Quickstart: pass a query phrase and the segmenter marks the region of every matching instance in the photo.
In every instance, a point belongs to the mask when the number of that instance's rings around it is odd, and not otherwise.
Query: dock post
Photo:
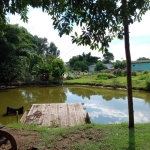
[[[16,114],[17,122],[19,122],[19,118],[18,111],[16,111]]]

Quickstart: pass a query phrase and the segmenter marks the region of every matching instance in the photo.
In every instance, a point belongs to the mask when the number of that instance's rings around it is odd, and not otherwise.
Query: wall
[[[150,70],[150,62],[135,62],[137,63],[132,63],[131,66],[131,70],[134,71],[139,71]]]

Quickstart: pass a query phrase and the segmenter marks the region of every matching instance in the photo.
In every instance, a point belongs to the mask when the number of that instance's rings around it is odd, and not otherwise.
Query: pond
[[[86,108],[86,112],[88,112],[92,122],[95,123],[100,123],[104,124],[113,123],[128,122],[128,110],[127,95],[127,91],[123,90],[119,90],[105,89],[97,87],[83,86],[57,86],[55,87],[32,87],[20,88],[5,90],[0,90],[0,122],[3,124],[12,123],[10,122],[16,121],[16,116],[5,116],[6,111],[6,107],[9,106],[17,108],[24,106],[25,111],[26,110],[30,109],[31,104],[44,103],[73,103],[80,102],[84,103],[84,107]],[[150,122],[150,92],[137,91],[133,93],[134,115],[135,122],[138,123]]]

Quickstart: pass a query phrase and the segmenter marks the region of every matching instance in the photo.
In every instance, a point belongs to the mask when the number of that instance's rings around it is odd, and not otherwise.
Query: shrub
[[[139,76],[139,80],[149,80],[150,79],[150,75],[148,74],[143,74]]]
[[[127,70],[122,70],[121,73],[122,76],[126,76],[127,74]]]
[[[66,79],[69,80],[73,80],[75,78],[71,76],[67,76]]]
[[[117,69],[113,71],[113,74],[117,76],[121,76],[121,72],[122,74],[121,69]]]
[[[101,73],[111,73],[111,70],[105,69],[106,70],[101,70]]]
[[[146,86],[145,90],[150,90],[150,80],[146,80]]]
[[[107,79],[116,78],[116,76],[112,74],[108,73],[100,73],[97,75],[97,79],[102,79],[106,80]]]
[[[132,71],[131,74],[133,76],[137,76],[137,72],[136,71]]]
[[[150,71],[146,70],[142,72],[144,73],[142,74],[146,74],[150,73]]]

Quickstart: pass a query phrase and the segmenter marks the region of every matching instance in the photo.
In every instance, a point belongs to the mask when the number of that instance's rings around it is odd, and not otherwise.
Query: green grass
[[[144,124],[135,124],[135,129],[133,130],[129,130],[128,125],[127,123],[115,124],[109,124],[105,125],[99,124],[90,124],[64,128],[52,128],[40,127],[33,125],[29,126],[21,125],[17,123],[7,125],[10,127],[16,128],[19,130],[35,130],[41,132],[42,132],[42,139],[41,143],[38,144],[41,145],[47,146],[47,148],[54,148],[59,144],[62,146],[58,148],[60,149],[73,150],[100,150],[98,149],[107,150],[131,150],[135,149],[137,150],[146,149],[150,149],[150,123]],[[69,141],[68,143],[65,141]]]
[[[97,74],[93,74],[95,75],[82,76],[81,78],[70,80],[64,80],[63,84],[78,84],[93,85],[97,85],[107,87],[122,88],[126,88],[127,86],[127,81],[126,76],[124,76],[108,79],[109,78],[104,79],[106,78],[97,78]],[[137,73],[137,76],[132,76],[132,88],[138,90],[150,90],[150,85],[148,85],[150,80],[150,74]]]

